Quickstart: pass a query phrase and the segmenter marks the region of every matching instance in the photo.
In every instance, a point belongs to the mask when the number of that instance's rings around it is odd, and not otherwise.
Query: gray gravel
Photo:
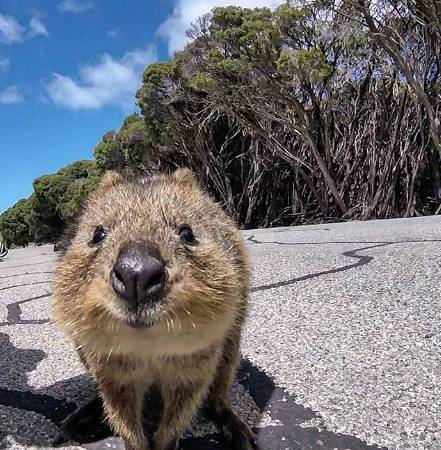
[[[243,364],[233,394],[235,409],[259,434],[259,444],[262,449],[303,449],[369,450],[381,447],[391,450],[433,450],[441,448],[441,402],[439,381],[441,373],[441,291],[439,280],[441,265],[441,217],[321,225],[267,230],[249,230],[245,232],[254,263],[254,288],[251,311],[243,343]],[[17,448],[48,447],[57,432],[57,424],[69,411],[92,395],[94,391],[69,343],[50,321],[51,274],[56,264],[57,256],[50,245],[12,251],[0,264],[0,447]],[[214,426],[202,418],[181,445],[186,449],[224,448]],[[121,447],[119,439],[81,444],[88,448]]]

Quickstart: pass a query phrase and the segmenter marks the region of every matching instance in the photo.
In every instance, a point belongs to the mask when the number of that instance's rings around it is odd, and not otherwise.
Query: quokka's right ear
[[[104,191],[123,182],[124,180],[122,175],[115,171],[111,170],[105,172],[105,173],[98,184],[97,188],[95,189],[98,191]]]
[[[188,185],[193,187],[197,187],[198,183],[194,174],[190,169],[186,168],[178,168],[172,175],[173,178],[177,181],[183,184]]]

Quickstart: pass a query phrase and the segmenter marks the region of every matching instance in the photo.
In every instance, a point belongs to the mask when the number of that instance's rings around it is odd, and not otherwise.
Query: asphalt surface
[[[251,309],[243,344],[243,361],[232,396],[236,412],[258,432],[259,447],[263,450],[368,450],[441,449],[441,284],[441,217],[334,224],[244,232],[254,261],[254,284]],[[69,343],[50,321],[51,279],[58,258],[51,245],[13,251],[0,263],[0,448],[48,448],[59,430],[57,425],[70,412],[94,394],[94,387],[85,374]],[[181,445],[181,449],[226,449],[214,425],[201,416]],[[122,448],[120,440],[92,427],[70,445],[92,449]]]

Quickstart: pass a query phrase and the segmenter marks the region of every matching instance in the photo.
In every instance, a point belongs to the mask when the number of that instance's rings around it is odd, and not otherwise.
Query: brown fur
[[[231,412],[228,397],[238,360],[241,331],[245,319],[250,281],[249,265],[244,243],[234,224],[215,202],[200,191],[191,172],[182,168],[171,175],[158,175],[142,180],[127,181],[114,172],[107,173],[93,195],[89,198],[73,239],[56,272],[54,286],[54,313],[56,320],[72,339],[88,371],[97,381],[108,421],[113,429],[122,436],[128,448],[148,450],[152,448],[143,432],[141,412],[143,397],[149,386],[156,384],[160,389],[164,404],[162,419],[153,440],[154,450],[173,450],[182,431],[189,426],[196,411],[206,397],[213,418],[217,421],[234,448],[247,449],[252,447],[251,434]],[[152,308],[139,312],[143,318],[154,321],[153,327],[140,329],[129,326],[130,313],[112,289],[109,278],[120,249],[129,242],[138,239],[154,242],[159,248],[169,274],[164,301]],[[189,248],[179,240],[178,231],[182,225],[191,226],[198,244]],[[93,247],[90,242],[97,225],[107,229],[105,241]]]

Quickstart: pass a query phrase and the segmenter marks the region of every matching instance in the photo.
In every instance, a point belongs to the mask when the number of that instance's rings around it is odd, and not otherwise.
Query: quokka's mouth
[[[137,329],[145,329],[152,328],[156,324],[160,322],[163,316],[163,305],[158,303],[147,307],[141,307],[136,310],[129,313],[125,315],[125,321],[129,327]]]
[[[146,329],[150,328],[154,325],[154,321],[151,320],[147,321],[142,320],[138,318],[137,318],[126,320],[129,327],[137,329]]]

